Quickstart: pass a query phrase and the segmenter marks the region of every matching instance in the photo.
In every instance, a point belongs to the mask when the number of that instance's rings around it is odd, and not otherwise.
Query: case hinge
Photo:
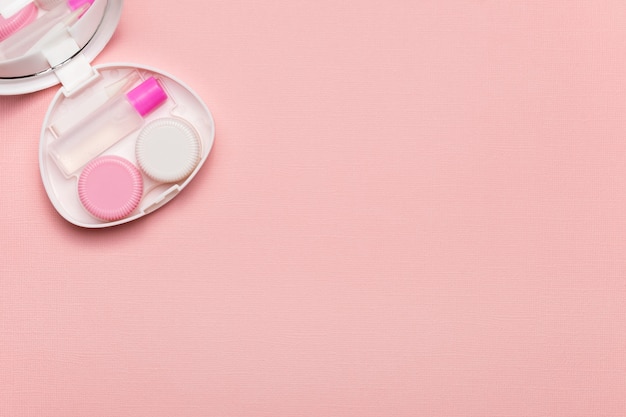
[[[98,76],[97,72],[90,64],[86,57],[80,52],[80,48],[69,32],[65,30],[56,35],[51,39],[47,40],[43,48],[42,52],[59,80],[63,86],[65,96],[69,96],[76,91],[82,86]]]

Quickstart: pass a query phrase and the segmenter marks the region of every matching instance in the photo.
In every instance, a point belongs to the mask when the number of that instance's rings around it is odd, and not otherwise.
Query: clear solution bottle
[[[50,144],[49,151],[52,158],[63,173],[69,177],[91,160],[143,125],[145,117],[159,106],[167,99],[167,95],[159,83],[154,77],[150,77],[126,94],[107,103],[77,124],[73,128]]]

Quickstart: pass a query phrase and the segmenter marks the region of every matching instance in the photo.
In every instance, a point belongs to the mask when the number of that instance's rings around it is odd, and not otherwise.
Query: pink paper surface
[[[154,66],[178,76],[194,88],[212,110],[217,126],[216,144],[206,165],[190,186],[166,207],[136,222],[106,230],[82,230],[64,221],[49,203],[38,172],[38,142],[41,123],[56,88],[22,97],[0,97],[0,417],[169,416],[261,416],[622,417],[626,415],[626,4],[622,0],[480,1],[427,0],[353,1],[149,1],[127,0],[119,29],[96,63],[129,61]]]

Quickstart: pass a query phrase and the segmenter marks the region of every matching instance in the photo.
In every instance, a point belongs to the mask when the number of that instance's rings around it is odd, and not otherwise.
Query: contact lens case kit
[[[211,113],[201,99],[181,81],[157,69],[128,64],[109,64],[92,67],[90,63],[106,45],[119,23],[123,0],[0,0],[0,95],[24,94],[40,90],[60,83],[61,87],[53,99],[42,126],[39,150],[39,161],[42,180],[50,201],[62,217],[76,225],[89,228],[101,228],[129,222],[152,212],[170,201],[192,180],[207,158],[214,140],[215,126]]]

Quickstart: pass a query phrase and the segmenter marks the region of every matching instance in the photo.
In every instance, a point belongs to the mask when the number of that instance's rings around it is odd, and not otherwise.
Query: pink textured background
[[[216,145],[206,166],[190,187],[165,208],[135,223],[108,230],[81,230],[65,222],[48,202],[38,174],[38,131],[54,89],[22,97],[0,99],[0,417],[169,416],[268,416],[622,417],[626,415],[626,8],[623,0],[501,1],[497,0],[285,1],[127,1],[118,33],[96,62],[131,61],[159,67],[187,81],[206,100],[217,121]]]

